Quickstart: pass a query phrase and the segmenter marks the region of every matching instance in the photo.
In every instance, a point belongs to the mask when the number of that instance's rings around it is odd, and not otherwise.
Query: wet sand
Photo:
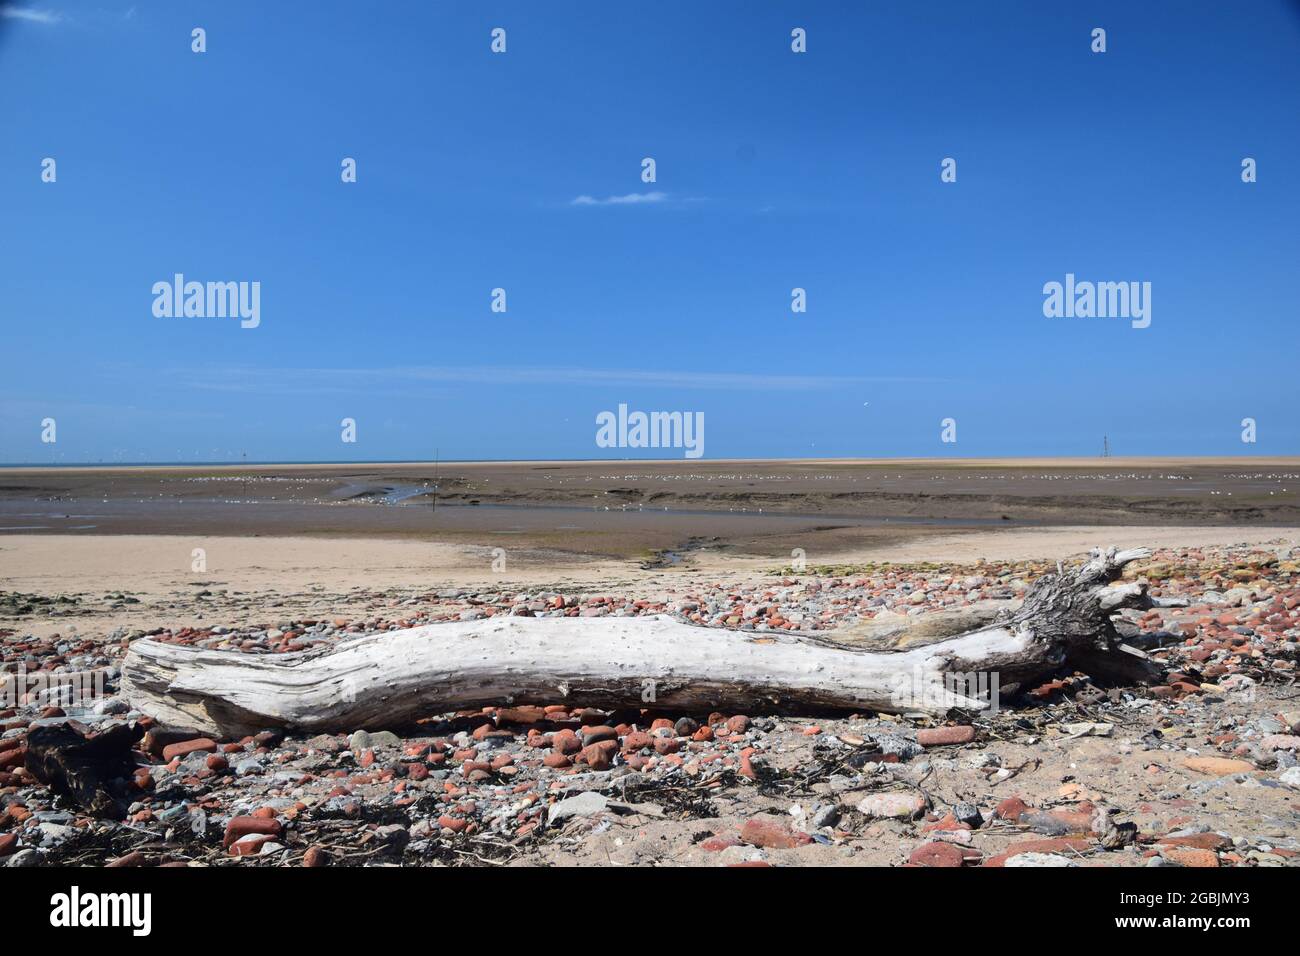
[[[952,534],[1065,526],[1300,527],[1300,458],[1110,459],[709,461],[645,461],[166,466],[0,469],[0,538],[11,535],[187,535],[396,538],[478,547],[560,552],[575,557],[673,562],[682,554],[702,550],[780,558],[798,546],[811,553],[853,552]]]

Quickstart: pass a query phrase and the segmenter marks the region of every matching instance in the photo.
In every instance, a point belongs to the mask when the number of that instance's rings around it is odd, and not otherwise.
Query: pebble
[[[929,728],[920,730],[917,735],[917,743],[924,747],[965,744],[974,740],[976,735],[975,727],[967,725],[958,725],[935,728]]]
[[[226,826],[223,839],[223,846],[228,848],[237,841],[249,835],[267,835],[279,838],[283,830],[282,824],[277,819],[252,816],[239,816],[231,819]]]
[[[365,750],[372,750],[378,748],[398,747],[401,743],[400,737],[390,731],[381,731],[372,733],[364,730],[359,730],[348,736],[348,749],[357,752]]]
[[[1164,858],[1181,866],[1204,868],[1215,868],[1220,865],[1217,854],[1211,850],[1184,846],[1169,846],[1161,849],[1161,854]]]
[[[596,791],[587,791],[576,796],[570,797],[551,805],[548,811],[547,818],[547,826],[553,826],[560,821],[576,816],[587,816],[604,811],[608,804],[608,798]]]
[[[920,866],[937,867],[961,867],[966,858],[960,848],[950,843],[942,842],[932,842],[920,846],[911,853],[908,859],[909,863]]]
[[[815,808],[810,818],[810,823],[815,830],[833,826],[838,822],[841,812],[840,807],[833,804],[824,804]]]
[[[759,815],[748,818],[743,825],[740,832],[740,840],[749,845],[767,848],[789,849],[807,845],[813,841],[808,834],[792,830],[788,823],[781,818],[767,815]]]
[[[217,742],[209,738],[197,738],[175,743],[163,747],[161,755],[164,761],[170,761],[177,758],[182,758],[191,753],[200,752],[214,752],[219,749]]]
[[[916,819],[927,810],[928,803],[924,796],[909,792],[871,793],[857,804],[857,810],[870,818]]]
[[[313,846],[308,848],[304,854],[302,865],[305,867],[317,867],[328,866],[330,861],[328,851],[318,846]]]
[[[42,854],[36,848],[28,848],[20,851],[11,855],[7,860],[6,865],[10,867],[19,868],[26,868],[39,866],[43,865],[44,860]]]
[[[927,809],[904,803],[891,814],[887,802],[915,796],[889,787],[917,783],[930,770],[978,775],[989,784],[1012,777],[1023,756],[1012,757],[1000,738],[968,724],[912,730],[908,718],[782,719],[731,713],[683,715],[524,704],[430,716],[404,738],[380,729],[300,738],[271,729],[219,744],[194,730],[151,728],[135,759],[153,762],[129,779],[132,827],[143,833],[115,831],[116,854],[146,853],[153,864],[167,832],[179,826],[188,837],[197,813],[212,824],[193,828],[195,838],[215,848],[233,821],[247,817],[280,825],[280,832],[236,834],[232,841],[282,864],[329,859],[310,825],[338,819],[377,862],[428,861],[438,845],[475,839],[522,845],[525,835],[586,816],[592,826],[568,828],[563,839],[581,841],[606,830],[637,847],[650,810],[632,812],[628,804],[679,814],[635,791],[640,781],[683,794],[688,786],[723,815],[737,814],[696,846],[742,864],[765,851],[806,847],[809,862],[826,852],[858,854],[910,825],[870,823],[874,845],[854,844],[833,828],[863,830],[862,820],[834,802],[852,792],[870,820],[910,822]],[[1253,561],[1249,548],[1173,554],[1196,563],[1200,578],[1166,576],[1153,585],[1167,596],[1187,595],[1191,606],[1136,612],[1122,621],[1125,635],[1170,669],[1162,690],[1099,692],[1077,675],[1050,681],[1042,702],[1024,708],[1033,732],[1017,732],[1018,745],[1086,748],[1069,795],[1022,777],[1039,812],[1006,791],[964,787],[951,793],[997,795],[988,823],[974,802],[958,803],[925,827],[931,856],[972,861],[976,851],[958,840],[996,849],[1018,822],[1086,836],[1022,841],[984,862],[993,867],[1034,853],[1076,861],[1073,852],[1089,852],[1086,865],[1216,858],[1216,865],[1295,866],[1297,848],[1289,821],[1267,816],[1248,834],[1182,833],[1246,794],[1240,774],[1267,798],[1290,800],[1281,787],[1300,788],[1295,749],[1300,712],[1244,717],[1234,702],[1292,677],[1300,619],[1300,591],[1277,563],[1250,568],[1250,587],[1235,596],[1231,625],[1216,620],[1229,608],[1197,606],[1211,583],[1221,592],[1232,565]],[[362,634],[455,618],[470,608],[478,619],[523,608],[536,615],[574,616],[587,611],[620,616],[667,613],[703,626],[823,632],[897,609],[924,612],[1015,596],[1015,582],[1044,568],[990,563],[977,575],[948,575],[937,569],[890,568],[842,578],[811,575],[706,587],[688,585],[667,602],[608,596],[508,593],[449,589],[412,599],[389,619],[379,610],[362,620],[276,621],[255,626],[157,629],[150,635],[166,642],[264,654],[319,647]],[[34,721],[102,725],[139,718],[123,698],[110,696],[81,711],[36,700],[0,713],[0,859],[58,863],[68,831],[90,827],[111,834],[115,825],[74,813],[55,819],[51,795],[25,775],[21,738]],[[1149,791],[1120,817],[1137,821],[1139,843],[1094,839],[1082,802],[1106,790],[1085,776],[1096,760],[1145,752]],[[73,669],[120,664],[126,631],[109,642],[0,635],[0,664]],[[832,761],[810,803],[793,817],[750,813],[767,774],[797,773],[796,756]],[[1072,697],[1117,741],[1063,740],[1054,728],[1074,734]],[[588,798],[612,813],[569,814],[568,804]],[[1134,720],[1162,729],[1159,737],[1129,730]],[[966,745],[964,753],[922,749]]]

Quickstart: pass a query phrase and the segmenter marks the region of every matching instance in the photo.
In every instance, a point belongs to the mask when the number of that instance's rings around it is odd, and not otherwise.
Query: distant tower
[[[1103,450],[1102,457],[1106,458],[1110,456],[1109,444],[1108,440],[1108,436],[1103,436]]]

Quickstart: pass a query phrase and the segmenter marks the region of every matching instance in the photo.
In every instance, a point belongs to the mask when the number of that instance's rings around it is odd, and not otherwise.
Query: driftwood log
[[[127,792],[123,779],[129,777],[136,767],[131,753],[133,745],[143,735],[143,728],[136,724],[118,724],[98,733],[84,733],[85,728],[73,722],[69,724],[36,727],[28,733],[25,766],[31,774],[58,794],[72,800],[96,816],[122,820],[126,815],[127,801],[123,798]],[[113,792],[117,784],[122,784],[118,793]]]
[[[533,618],[502,616],[478,621],[443,623],[346,640],[328,649],[271,655],[207,650],[144,639],[132,643],[122,669],[123,692],[136,708],[166,725],[185,726],[228,738],[275,727],[314,732],[386,728],[447,711],[492,705],[563,702],[571,706],[639,707],[696,712],[712,710],[811,712],[843,709],[941,714],[954,708],[983,709],[988,702],[955,692],[945,674],[987,674],[1004,689],[1051,672],[1069,660],[1086,662],[1092,673],[1131,682],[1150,674],[1141,653],[1123,646],[1111,617],[1122,608],[1152,606],[1144,582],[1115,583],[1127,563],[1150,555],[1146,549],[1119,551],[1111,548],[1078,567],[1044,575],[1033,584],[1023,604],[997,623],[924,646],[878,651],[849,648],[816,636],[779,632],[744,632],[691,626],[665,616],[633,618]]]

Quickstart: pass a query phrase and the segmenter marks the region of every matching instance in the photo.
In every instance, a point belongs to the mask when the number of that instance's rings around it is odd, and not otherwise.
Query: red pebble
[[[278,838],[282,832],[282,824],[277,820],[251,816],[239,816],[231,819],[227,825],[222,845],[227,848],[246,835],[265,835]]]

